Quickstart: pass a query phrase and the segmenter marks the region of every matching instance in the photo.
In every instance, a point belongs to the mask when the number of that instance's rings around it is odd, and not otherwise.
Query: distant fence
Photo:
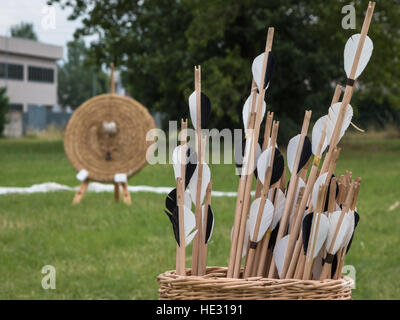
[[[72,114],[64,112],[54,112],[44,107],[38,106],[28,106],[28,112],[23,113],[23,122],[24,132],[29,131],[40,131],[45,130],[48,126],[52,126],[60,128],[65,128]]]

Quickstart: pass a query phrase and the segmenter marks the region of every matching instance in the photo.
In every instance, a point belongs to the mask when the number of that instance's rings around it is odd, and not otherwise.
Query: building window
[[[54,81],[54,69],[50,68],[46,68],[29,66],[28,69],[28,80],[31,81],[35,81],[49,83],[53,83]]]
[[[19,80],[23,80],[24,78],[24,70],[23,65],[18,64],[0,63],[0,78],[4,79]]]
[[[16,104],[11,103],[9,106],[9,111],[23,111],[23,104]]]

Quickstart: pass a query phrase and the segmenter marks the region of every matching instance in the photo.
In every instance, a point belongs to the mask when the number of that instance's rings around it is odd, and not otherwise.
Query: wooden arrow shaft
[[[205,275],[206,271],[207,249],[206,234],[208,218],[208,208],[211,204],[212,181],[212,180],[211,179],[207,187],[204,205],[203,216],[203,222],[202,220],[203,228],[203,237],[200,243],[200,247],[199,268],[198,273],[200,276]]]
[[[331,151],[337,145],[342,127],[347,106],[350,102],[353,94],[354,88],[353,86],[346,85],[345,93],[342,102],[339,112],[338,116],[331,139],[329,143],[330,147],[325,159],[322,167],[321,172],[322,173],[326,172],[330,163],[332,155]],[[365,16],[361,32],[360,40],[359,41],[349,77],[350,79],[354,79],[361,55],[366,37],[368,32],[372,17],[375,5],[375,2],[369,2],[368,8]]]
[[[192,257],[192,275],[198,275],[199,259],[199,254],[200,242],[202,238],[201,203],[201,192],[203,169],[203,165],[202,161],[203,157],[202,152],[201,118],[201,67],[197,66],[195,69],[195,81],[196,103],[196,139],[198,163],[197,168],[197,184],[196,189],[195,210],[196,226],[197,232],[193,240]]]
[[[289,185],[286,198],[285,205],[282,215],[276,241],[278,241],[284,236],[286,232],[293,203],[297,187],[298,179],[298,175],[297,173],[299,165],[301,153],[303,148],[305,137],[307,134],[311,116],[311,111],[306,111],[305,114],[301,131],[298,148],[297,149],[292,174]],[[272,278],[275,271],[275,264],[273,259],[271,265],[268,276]]]
[[[321,156],[321,151],[325,140],[326,134],[326,125],[325,125],[318,144],[316,152],[311,169],[304,192],[300,204],[296,213],[295,219],[293,219],[292,226],[289,236],[288,244],[285,255],[284,264],[282,270],[282,278],[285,278],[291,259],[294,247],[300,231],[304,212],[306,208],[309,197],[312,192],[318,174],[319,160]]]
[[[184,203],[185,181],[186,157],[186,152],[187,130],[187,121],[181,119],[181,148],[180,161],[181,165],[180,172],[180,177],[176,181],[177,189],[176,187],[179,219],[179,235],[180,245],[177,246],[177,260],[176,271],[178,275],[186,275],[186,268],[185,264],[186,256],[186,243],[184,228]]]
[[[238,192],[238,196],[235,217],[235,222],[239,223],[233,231],[233,237],[231,246],[230,259],[228,267],[227,277],[233,277],[238,278],[239,276],[241,260],[241,254],[243,246],[247,216],[249,208],[251,185],[252,184],[253,172],[249,169],[250,164],[254,168],[261,120],[263,102],[265,95],[265,88],[259,88],[260,93],[257,102],[256,116],[254,128],[251,132],[250,151],[250,159],[243,159],[243,169],[241,178],[239,184],[239,189],[242,193]],[[264,61],[263,62],[263,71],[261,75],[261,84],[264,84],[265,74],[268,57],[271,50],[274,32],[274,28],[269,28],[266,44]],[[247,149],[247,138],[246,141],[246,145],[245,156]]]

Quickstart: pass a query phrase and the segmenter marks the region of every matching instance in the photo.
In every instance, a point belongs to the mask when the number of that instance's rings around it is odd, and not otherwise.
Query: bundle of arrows
[[[348,78],[341,101],[342,86],[337,85],[327,115],[316,120],[311,131],[311,139],[307,136],[311,119],[311,111],[306,111],[300,133],[289,141],[286,153],[286,164],[291,179],[286,179],[286,170],[283,154],[278,148],[277,139],[280,122],[273,120],[274,114],[266,111],[265,94],[270,85],[275,64],[272,52],[274,29],[269,28],[264,52],[257,56],[252,63],[252,82],[250,95],[243,105],[243,118],[245,138],[235,149],[235,159],[239,181],[232,232],[227,274],[228,278],[239,278],[262,277],[286,279],[291,278],[309,280],[339,279],[346,254],[349,250],[359,218],[356,207],[361,182],[361,178],[353,179],[351,171],[339,176],[335,175],[336,164],[341,150],[338,145],[352,121],[353,110],[350,104],[356,82],[366,67],[372,54],[373,46],[372,40],[367,35],[376,3],[369,2],[361,32],[350,37],[344,47],[344,70]],[[209,166],[204,162],[206,140],[201,130],[207,127],[211,109],[210,99],[201,92],[200,67],[195,67],[195,90],[189,98],[190,115],[196,131],[196,151],[187,146],[185,131],[188,122],[182,120],[181,143],[173,152],[173,160],[176,188],[169,193],[166,199],[166,211],[172,223],[177,245],[176,274],[186,275],[186,246],[193,240],[192,265],[191,275],[204,275],[206,271],[207,244],[211,236],[214,222],[214,214],[211,208],[211,175]],[[265,126],[262,147],[259,142],[261,123],[265,117]],[[256,179],[256,191],[252,193],[253,179]],[[195,213],[191,212],[192,202],[195,207]]]

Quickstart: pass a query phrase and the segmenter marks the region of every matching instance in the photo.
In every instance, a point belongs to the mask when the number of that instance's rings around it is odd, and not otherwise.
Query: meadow
[[[176,247],[170,223],[163,211],[165,195],[146,193],[132,193],[132,206],[115,203],[111,193],[88,193],[80,205],[72,205],[73,192],[61,191],[48,193],[24,195],[10,194],[0,196],[0,299],[158,299],[156,275],[174,268]],[[348,137],[341,144],[342,150],[336,171],[337,175],[351,169],[353,177],[362,176],[362,182],[358,205],[358,211],[361,217],[346,263],[356,268],[356,288],[353,292],[354,299],[400,299],[400,206],[393,205],[400,200],[400,139],[384,139],[380,137],[360,138]],[[66,158],[61,139],[24,138],[11,140],[0,139],[0,187],[11,186],[25,187],[44,182],[55,182],[71,186],[77,186],[76,174]],[[209,246],[208,265],[227,266],[230,245],[229,236],[233,220],[235,198],[215,197],[212,201],[215,217],[214,233]],[[173,171],[171,165],[149,165],[129,180],[130,185],[173,186]],[[233,165],[212,165],[213,190],[222,191],[236,191],[238,182]],[[53,265],[56,269],[56,290],[44,290],[41,285],[42,275],[41,270],[44,265]]]

